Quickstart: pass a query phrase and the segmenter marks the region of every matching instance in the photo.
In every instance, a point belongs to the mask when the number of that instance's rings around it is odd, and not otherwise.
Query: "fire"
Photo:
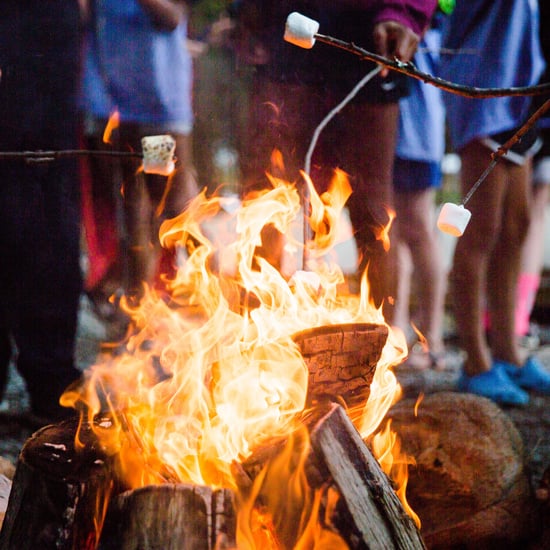
[[[345,549],[347,545],[332,527],[331,517],[339,497],[332,487],[323,486],[310,492],[306,473],[309,448],[309,440],[307,431],[304,427],[291,434],[282,452],[267,464],[258,475],[250,492],[239,506],[239,519],[238,548],[244,550],[259,548],[269,548],[278,549],[291,548],[298,550],[329,548],[332,550]],[[285,483],[281,485],[281,479],[285,479]]]
[[[112,133],[119,127],[120,123],[120,115],[117,109],[111,113],[108,121],[104,131],[102,139],[104,143],[112,144]]]
[[[400,443],[395,433],[391,431],[391,418],[386,424],[385,428],[372,437],[372,443],[374,454],[377,456],[383,470],[393,481],[396,487],[396,492],[408,514],[412,517],[419,528],[420,526],[420,519],[408,503],[406,497],[406,490],[408,479],[408,464],[414,464],[414,461],[400,452]]]
[[[297,186],[270,176],[272,188],[243,201],[239,209],[227,206],[224,196],[207,197],[203,190],[179,216],[163,223],[160,230],[161,245],[178,251],[180,262],[174,278],[165,281],[165,292],[147,287],[138,307],[122,301],[134,327],[123,354],[107,357],[86,372],[86,386],[65,392],[61,403],[83,410],[83,420],[92,424],[98,414],[108,412],[111,420],[94,428],[106,452],[116,458],[120,476],[130,488],[169,481],[238,489],[233,466],[247,459],[258,448],[273,440],[291,437],[300,427],[299,418],[307,403],[308,369],[292,335],[309,328],[347,323],[385,323],[382,312],[371,304],[365,273],[359,295],[344,294],[344,273],[329,257],[336,240],[338,221],[351,190],[345,173],[337,171],[328,191],[319,197],[308,175],[303,175],[310,194],[312,239],[307,245],[308,264],[287,278],[257,253],[266,225],[284,234],[288,245],[298,249],[302,245],[291,236],[291,226],[302,213]],[[327,507],[329,491],[305,494],[301,474],[296,472],[294,501],[297,509],[311,512],[300,520],[305,532],[280,535],[284,519],[265,511],[243,503],[243,510],[249,510],[241,535],[244,547],[278,548],[277,537],[288,536],[301,548],[313,547],[304,540],[314,538],[312,527],[306,528],[322,500]],[[406,345],[403,334],[389,327],[389,336],[376,370],[368,398],[362,410],[353,411],[354,421],[364,439],[375,431],[391,405],[398,399],[400,389],[391,368],[406,358]],[[215,236],[208,226],[223,212],[231,218],[232,235]],[[267,491],[270,501],[281,487],[281,472],[287,471],[279,465],[275,483]],[[338,548],[333,542],[338,536],[325,528],[320,536],[326,547]],[[253,490],[265,494],[265,486]],[[302,438],[298,447],[308,447]],[[387,228],[380,233],[387,239]]]
[[[390,244],[389,233],[394,220],[397,214],[392,210],[388,210],[389,219],[388,223],[380,228],[378,232],[377,239],[381,241],[383,245],[384,250],[387,252],[390,248]]]

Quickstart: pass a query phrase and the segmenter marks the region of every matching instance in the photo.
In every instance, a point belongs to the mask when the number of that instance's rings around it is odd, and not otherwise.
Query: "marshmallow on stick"
[[[471,212],[462,205],[457,205],[453,203],[445,203],[440,212],[437,222],[437,226],[441,231],[457,237],[462,236],[468,224],[471,217]]]
[[[143,169],[145,173],[167,176],[171,174],[175,167],[174,159],[175,145],[175,139],[170,135],[157,135],[153,136],[146,136],[141,139],[143,155]]]
[[[285,27],[284,40],[297,46],[307,49],[311,49],[315,42],[315,36],[319,29],[319,23],[297,12],[292,12],[287,18]]]

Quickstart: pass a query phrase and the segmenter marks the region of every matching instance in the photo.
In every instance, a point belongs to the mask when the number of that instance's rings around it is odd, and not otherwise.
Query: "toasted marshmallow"
[[[167,176],[171,174],[175,167],[174,159],[175,145],[175,139],[170,135],[157,135],[153,136],[146,136],[141,139],[143,155],[143,169],[145,173],[162,175]]]
[[[471,217],[471,212],[462,205],[457,205],[453,203],[445,203],[441,209],[437,222],[437,227],[443,232],[458,237],[462,236],[468,224]]]
[[[316,21],[297,12],[292,12],[287,18],[285,27],[284,40],[297,46],[307,49],[311,49],[315,42],[315,36],[319,29],[319,23]]]

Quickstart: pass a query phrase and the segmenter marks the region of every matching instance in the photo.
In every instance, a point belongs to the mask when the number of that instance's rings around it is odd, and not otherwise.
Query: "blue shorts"
[[[433,162],[410,160],[396,157],[394,163],[394,191],[399,192],[421,191],[431,188],[438,188],[441,186],[442,176],[441,166],[439,162]]]

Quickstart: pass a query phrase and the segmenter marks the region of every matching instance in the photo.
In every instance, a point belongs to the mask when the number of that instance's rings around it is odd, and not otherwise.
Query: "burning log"
[[[344,408],[336,403],[330,403],[315,411],[305,421],[308,427],[311,446],[305,464],[305,471],[310,489],[330,487],[339,498],[330,519],[331,528],[341,536],[349,550],[385,550],[389,549],[413,550],[426,548],[419,530],[413,520],[406,512],[390,481],[355,427]],[[265,463],[273,461],[276,456],[283,454],[284,441],[277,441],[270,445],[257,449],[247,461],[238,467],[240,483],[244,492],[248,491],[259,477]],[[293,548],[293,544],[282,544],[282,548]],[[257,492],[262,496],[262,488]]]
[[[130,550],[159,548],[185,550],[209,550],[236,547],[236,501],[232,491],[180,483],[151,485],[133,490],[124,490],[113,474],[113,460],[104,454],[85,426],[80,429],[82,449],[76,452],[73,444],[77,423],[66,422],[56,426],[49,426],[36,433],[24,447],[19,460],[5,523],[0,536],[0,547],[28,549],[68,549]],[[322,485],[331,486],[339,498],[332,515],[333,536],[340,536],[349,549],[421,549],[425,546],[413,521],[405,512],[391,484],[341,406],[332,403],[323,415],[311,422],[308,462],[314,475],[308,475],[312,492]],[[281,448],[278,442],[265,453],[259,453],[252,457],[258,463],[271,459]],[[251,484],[255,483],[258,469],[249,478]],[[249,474],[252,470],[245,465],[241,473]],[[279,548],[293,548],[284,544]]]
[[[112,499],[98,546],[98,550],[132,550],[161,548],[165,550],[209,550],[235,547],[235,518],[232,492],[227,490],[214,491],[209,488],[183,484],[166,484],[146,487],[125,492]]]
[[[389,480],[372,454],[342,407],[333,403],[326,415],[317,423],[311,434],[311,441],[315,456],[321,468],[334,481],[347,508],[346,523],[353,525],[353,533],[348,541],[350,548],[389,549],[420,549],[425,547],[422,537],[411,517],[407,515]]]
[[[379,359],[388,336],[388,327],[380,324],[358,323],[318,327],[298,333],[293,337],[299,346],[309,371],[308,401],[322,400],[327,397],[341,396],[348,405],[365,400]]]
[[[90,428],[83,424],[79,430],[80,450],[75,449],[76,421],[68,421],[57,425],[48,426],[35,433],[24,446],[18,461],[7,511],[0,535],[0,548],[17,548],[23,550],[73,550],[148,549],[207,550],[229,547],[234,543],[235,523],[232,493],[226,490],[213,491],[209,488],[182,484],[162,484],[126,491],[114,474],[113,459],[104,454]]]
[[[0,535],[0,548],[17,548],[21,550],[47,550],[94,549],[97,529],[94,520],[98,514],[98,507],[107,502],[112,486],[112,481],[109,475],[109,460],[98,447],[91,431],[86,429],[81,430],[82,451],[76,452],[74,446],[76,423],[72,420],[57,425],[47,426],[34,434],[24,446],[19,457],[13,482],[6,514]]]

